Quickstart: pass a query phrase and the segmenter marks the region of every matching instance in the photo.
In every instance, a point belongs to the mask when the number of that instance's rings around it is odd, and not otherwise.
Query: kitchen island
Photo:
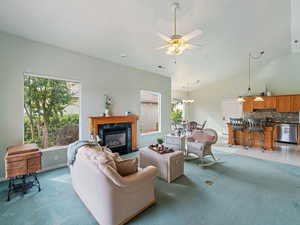
[[[248,126],[241,130],[234,130],[232,124],[228,123],[227,122],[228,132],[228,144],[233,145],[241,145],[251,147],[256,147],[263,148],[266,150],[275,150],[274,145],[275,140],[276,142],[277,132],[277,128],[276,124],[272,124],[272,123],[269,124],[264,127],[264,132],[249,132]]]

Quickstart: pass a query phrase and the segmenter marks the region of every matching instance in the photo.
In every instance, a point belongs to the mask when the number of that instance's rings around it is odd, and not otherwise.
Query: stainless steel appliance
[[[280,124],[278,128],[278,134],[277,141],[281,142],[292,143],[297,143],[298,131],[297,132],[298,125],[296,124]]]

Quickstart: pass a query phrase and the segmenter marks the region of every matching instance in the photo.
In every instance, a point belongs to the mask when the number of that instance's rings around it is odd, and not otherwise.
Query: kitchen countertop
[[[298,124],[299,126],[300,123],[298,122],[294,122],[280,121],[273,121],[268,123],[282,124]]]

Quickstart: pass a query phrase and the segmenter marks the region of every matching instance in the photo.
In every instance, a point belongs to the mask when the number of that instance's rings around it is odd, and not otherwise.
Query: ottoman
[[[184,174],[184,156],[182,151],[177,151],[170,153],[164,154],[160,154],[146,147],[143,148],[139,149],[139,161],[140,165],[138,165],[142,168],[152,165],[158,168],[158,176],[163,179],[170,183],[172,181]]]

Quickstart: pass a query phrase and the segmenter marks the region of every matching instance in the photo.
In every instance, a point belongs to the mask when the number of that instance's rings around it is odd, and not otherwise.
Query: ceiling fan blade
[[[185,44],[185,46],[187,49],[191,49],[200,48],[200,46],[191,44]]]
[[[169,47],[169,44],[165,45],[162,46],[157,48],[157,50],[167,48]]]
[[[183,39],[186,41],[188,41],[196,37],[197,36],[201,35],[203,33],[202,30],[198,29],[196,30],[194,30],[194,31],[183,36]]]
[[[168,42],[170,41],[170,38],[167,36],[161,33],[157,33],[158,36],[164,40]]]

